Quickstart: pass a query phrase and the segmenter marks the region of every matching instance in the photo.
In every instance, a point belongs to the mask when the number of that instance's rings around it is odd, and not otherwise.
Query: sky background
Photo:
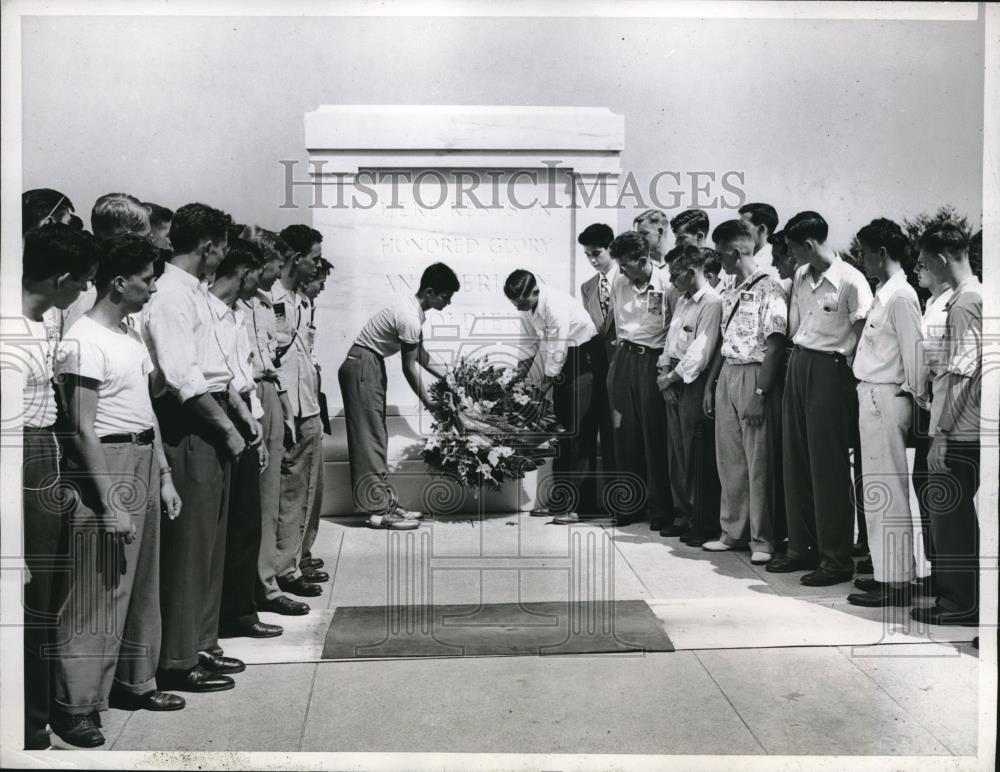
[[[744,172],[747,196],[776,205],[782,221],[802,209],[815,209],[828,217],[834,246],[846,246],[856,230],[878,215],[899,219],[949,203],[979,225],[982,207],[983,25],[977,22],[894,21],[499,18],[231,17],[24,17],[23,21],[23,187],[54,187],[68,194],[86,223],[95,197],[119,190],[172,207],[195,200],[221,207],[239,220],[275,228],[312,219],[308,210],[279,209],[284,198],[282,158],[306,162],[302,116],[322,104],[449,104],[599,106],[626,116],[623,167],[643,185],[658,172]],[[635,212],[628,208],[613,225],[626,228]],[[732,212],[710,210],[713,226]]]

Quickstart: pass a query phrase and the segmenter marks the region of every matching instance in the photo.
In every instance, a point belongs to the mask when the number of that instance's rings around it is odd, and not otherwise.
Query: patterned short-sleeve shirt
[[[723,331],[722,356],[733,363],[762,363],[766,352],[765,340],[775,333],[786,334],[789,311],[786,296],[780,284],[766,270],[758,270],[737,286],[731,286],[723,291],[722,327]]]

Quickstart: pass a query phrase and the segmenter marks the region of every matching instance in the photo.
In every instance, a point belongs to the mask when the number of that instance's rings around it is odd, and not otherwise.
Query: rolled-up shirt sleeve
[[[923,355],[921,321],[919,307],[916,302],[909,301],[903,295],[895,295],[888,309],[890,322],[896,335],[903,365],[904,381],[901,387],[915,397],[922,397],[926,391],[926,379],[922,377],[925,370],[922,363]]]
[[[853,324],[867,317],[874,299],[871,289],[863,277],[851,281],[847,288],[847,302],[850,322]]]
[[[145,335],[161,377],[167,389],[175,393],[181,401],[185,402],[208,391],[208,384],[198,363],[196,349],[192,342],[192,333],[198,325],[197,311],[190,301],[184,302],[175,294],[170,299],[154,297],[147,306],[145,325]]]
[[[544,327],[544,345],[543,349],[544,361],[544,375],[551,377],[557,377],[561,372],[564,365],[569,344],[570,324],[570,317],[568,313],[562,313],[550,303],[546,304],[541,314]]]

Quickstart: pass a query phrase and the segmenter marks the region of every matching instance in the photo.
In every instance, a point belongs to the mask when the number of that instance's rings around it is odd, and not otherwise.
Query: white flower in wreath
[[[492,445],[489,441],[479,435],[471,435],[466,442],[466,448],[471,452],[476,453],[481,448],[488,448]]]
[[[498,381],[499,385],[504,386],[508,385],[513,380],[516,375],[516,371],[513,369],[507,369],[499,376]]]
[[[506,458],[512,456],[514,452],[513,449],[507,446],[500,446],[495,449],[501,458]]]
[[[481,462],[476,471],[480,476],[487,477],[492,476],[492,469],[489,465]]]
[[[519,394],[515,394],[513,398],[516,403],[523,406],[528,404],[531,400],[530,396],[526,394],[521,393]]]
[[[480,411],[486,413],[490,411],[496,405],[496,401],[487,400],[483,400],[479,403],[478,403]]]
[[[424,448],[425,451],[431,451],[440,448],[441,444],[441,438],[437,436],[432,436],[426,440]]]

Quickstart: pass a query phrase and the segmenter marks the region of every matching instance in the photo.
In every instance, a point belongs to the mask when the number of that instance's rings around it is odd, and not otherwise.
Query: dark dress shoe
[[[887,585],[872,578],[859,578],[854,580],[854,587],[866,593],[877,591],[880,591]]]
[[[896,606],[908,606],[911,602],[911,595],[908,589],[902,590],[885,586],[880,589],[862,593],[852,593],[847,596],[847,601],[851,604],[856,606],[874,608]]]
[[[198,657],[201,667],[210,672],[224,674],[233,674],[243,672],[246,668],[245,663],[235,658],[218,655],[212,652],[206,651],[199,651]]]
[[[911,618],[915,621],[934,625],[978,627],[978,615],[949,611],[937,605],[929,607],[912,609],[910,613]]]
[[[690,536],[681,538],[682,542],[691,547],[699,548],[709,541],[711,539],[699,536]]]
[[[321,583],[328,582],[330,579],[329,573],[316,570],[302,570],[302,578],[309,583]]]
[[[678,537],[690,532],[690,526],[687,524],[677,524],[675,523],[660,530],[659,535],[663,537]]]
[[[209,670],[200,665],[190,670],[162,670],[157,675],[157,684],[161,688],[173,691],[202,692],[214,692],[234,689],[235,683],[232,678]]]
[[[857,563],[856,568],[857,573],[861,573],[866,574],[875,572],[871,558],[865,558]]]
[[[256,638],[267,638],[276,637],[282,635],[284,631],[281,626],[258,621],[250,625],[220,630],[220,637],[225,638],[245,637]]]
[[[54,733],[64,741],[74,746],[86,748],[93,748],[101,746],[105,743],[105,738],[95,722],[92,715],[70,715],[58,712],[54,712],[50,717],[50,725]]]
[[[112,689],[110,700],[111,707],[126,710],[173,711],[184,709],[186,702],[181,696],[166,692],[154,690],[138,695],[118,689]]]
[[[257,601],[256,605],[259,611],[267,611],[284,615],[307,615],[311,610],[308,604],[294,600],[284,595],[280,595],[275,598]]]
[[[300,569],[322,569],[325,565],[323,560],[318,558],[313,558],[309,557],[300,561]]]
[[[294,580],[292,580],[282,577],[277,578],[278,585],[281,590],[301,597],[315,597],[322,594],[322,587],[317,584],[311,584],[306,581],[303,575]]]
[[[775,557],[767,563],[765,571],[775,573],[789,573],[799,571],[807,571],[814,570],[819,566],[816,562],[812,560],[804,558],[797,558],[786,555]]]
[[[611,516],[611,525],[618,527],[625,527],[631,525],[640,521],[640,517],[637,515],[631,515],[615,514]]]
[[[833,585],[849,581],[854,577],[854,570],[838,571],[820,567],[813,571],[802,576],[800,579],[801,584],[808,586],[820,587]]]

